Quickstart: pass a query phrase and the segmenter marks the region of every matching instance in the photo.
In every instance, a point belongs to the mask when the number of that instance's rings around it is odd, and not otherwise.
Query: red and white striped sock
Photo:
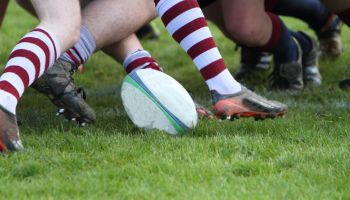
[[[135,70],[142,69],[150,68],[153,69],[160,71],[162,71],[162,70],[159,66],[156,60],[155,60],[151,57],[150,53],[144,50],[138,50],[134,52],[129,54],[125,59],[123,63],[124,68],[128,74]]]
[[[85,26],[81,26],[80,31],[80,38],[78,42],[70,49],[63,53],[61,58],[66,61],[72,63],[73,63],[77,66],[78,66],[85,63],[91,56],[94,52],[96,48],[96,42],[91,33]]]
[[[241,86],[233,77],[228,70],[216,45],[209,29],[205,18],[196,0],[155,0],[157,11],[167,29],[172,36],[189,55],[190,56],[206,82],[210,90],[215,90],[221,94],[233,94],[241,91]]]
[[[51,66],[61,54],[60,44],[56,37],[51,33],[49,31],[42,28],[36,28],[22,38],[11,53],[7,64],[3,73],[0,78],[0,105],[15,115],[16,111],[16,105],[25,90]]]

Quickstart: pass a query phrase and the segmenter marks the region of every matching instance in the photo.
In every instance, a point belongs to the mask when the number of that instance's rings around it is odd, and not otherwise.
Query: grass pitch
[[[321,60],[321,70],[325,81],[322,87],[297,93],[272,93],[261,87],[257,88],[258,93],[288,103],[290,110],[288,115],[282,119],[257,122],[251,119],[243,119],[232,122],[202,121],[196,129],[182,137],[172,137],[157,131],[146,133],[135,128],[124,113],[120,100],[119,91],[120,84],[125,74],[120,66],[101,53],[96,54],[85,66],[85,72],[76,76],[76,82],[87,89],[89,103],[96,109],[98,120],[96,124],[81,129],[54,116],[55,108],[46,98],[29,89],[21,101],[18,110],[18,116],[23,124],[20,128],[26,151],[20,153],[0,155],[0,199],[245,199],[350,199],[350,158],[349,154],[350,142],[350,92],[339,91],[337,84],[339,80],[350,74],[350,55],[348,49],[350,45],[349,28],[344,28],[342,33],[346,51],[338,60]],[[196,96],[196,99],[206,105],[210,105],[208,92],[201,78],[189,59],[172,39],[161,28],[162,34],[160,42],[144,42],[145,48],[149,50],[168,73],[177,79]],[[34,27],[36,21],[12,3],[0,35],[0,61],[3,66],[10,51],[19,38]],[[239,60],[233,44],[227,40],[214,28],[213,30],[219,46],[232,72],[236,70]],[[308,30],[306,25],[297,20],[287,19],[288,24],[296,29]]]

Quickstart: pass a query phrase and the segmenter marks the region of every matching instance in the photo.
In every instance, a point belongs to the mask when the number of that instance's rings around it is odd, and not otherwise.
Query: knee
[[[263,46],[266,42],[264,36],[264,31],[259,29],[262,26],[256,26],[256,24],[239,20],[241,21],[230,22],[225,24],[226,28],[226,32],[225,35],[229,38],[235,41],[236,43],[251,47],[256,47]]]

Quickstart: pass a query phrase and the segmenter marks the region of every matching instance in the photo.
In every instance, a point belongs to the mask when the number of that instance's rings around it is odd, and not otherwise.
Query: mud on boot
[[[92,123],[96,121],[96,116],[94,110],[85,102],[86,96],[84,90],[81,88],[77,88],[71,75],[77,70],[77,66],[61,59],[58,59],[52,67],[47,70],[45,74],[36,81],[32,86],[36,90],[45,95],[59,108],[58,114],[62,114],[69,120],[76,120],[79,124],[84,125],[87,123]]]

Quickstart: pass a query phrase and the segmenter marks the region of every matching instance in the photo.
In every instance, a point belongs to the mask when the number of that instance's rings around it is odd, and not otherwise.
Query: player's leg
[[[83,18],[80,39],[77,43],[62,56],[63,60],[68,61],[77,65],[83,64],[93,53],[95,51],[103,48],[104,51],[118,61],[122,63],[127,56],[137,50],[143,50],[142,46],[139,41],[133,33],[137,31],[141,26],[152,20],[155,16],[155,10],[153,5],[146,1],[142,1],[134,2],[126,0],[94,0],[85,7],[82,12]]]
[[[77,87],[73,81],[72,74],[77,70],[75,66],[70,63],[63,62],[62,60],[57,60],[54,65],[50,68],[37,80],[31,85],[32,88],[45,95],[50,99],[52,103],[56,105],[58,108],[56,115],[58,116],[62,115],[68,120],[76,121],[79,125],[83,126],[87,123],[91,123],[96,120],[96,116],[94,110],[87,104],[86,100],[86,95],[83,88]],[[31,2],[26,0],[16,0],[17,4],[19,5],[28,12],[35,17],[38,17]],[[81,7],[85,7],[89,2],[91,0],[80,0]],[[83,35],[85,33],[83,31],[79,34]]]
[[[96,41],[96,49],[100,49],[105,46],[109,45],[126,37],[132,34],[142,26],[151,20],[155,17],[155,12],[154,8],[148,1],[144,0],[140,1],[118,0],[95,0],[85,8],[82,14],[83,18],[83,25],[89,27],[89,29]],[[95,13],[101,10],[105,11],[101,13]],[[104,21],[104,24],[99,22]]]
[[[340,29],[340,25],[339,20],[326,9],[326,7],[317,0],[307,0],[303,1],[295,0],[265,0],[265,8],[269,11],[273,11],[274,13],[297,17],[307,22],[316,32],[319,38],[323,55],[334,56],[339,55],[342,50],[340,36],[339,37]],[[303,76],[304,84],[311,86],[320,86],[322,81],[318,65],[318,46],[315,40],[304,33],[291,31],[291,33],[301,46],[303,54],[302,53]]]
[[[146,1],[140,1],[116,0],[118,1],[110,0],[94,0],[85,7],[82,12],[83,18],[80,37],[77,43],[62,55],[62,59],[78,65],[83,64],[91,55],[94,51],[118,41],[130,35],[140,28],[141,26],[155,17],[154,5]]]
[[[120,41],[108,46],[103,48],[103,51],[114,59],[118,62],[122,64],[126,72],[130,73],[135,70],[149,68],[161,71],[161,69],[157,62],[151,55],[148,51],[144,50],[143,47],[138,39],[135,34],[133,34]]]
[[[241,63],[238,71],[235,75],[235,77],[238,81],[242,82],[247,79],[249,79],[248,77],[252,76],[253,72],[259,69],[263,69],[268,68],[270,61],[271,57],[267,56],[263,57],[260,51],[250,48],[244,47],[246,46],[241,46]],[[223,16],[222,3],[218,0],[209,4],[205,4],[206,1],[199,1],[206,17],[217,25],[220,29],[227,37],[232,39],[232,36],[226,28],[225,21]]]
[[[323,56],[339,56],[342,51],[342,44],[340,34],[341,23],[338,17],[334,15],[318,0],[265,0],[265,7],[277,14],[296,17],[303,20],[308,23],[311,28],[316,32],[320,43],[320,49]],[[239,81],[250,77],[254,71],[258,71],[262,63],[264,67],[263,54],[243,47],[241,55],[241,65],[239,70],[235,77],[240,78]],[[303,60],[306,60],[304,67],[303,79],[310,85],[320,85],[321,79],[317,64],[317,48],[314,43],[312,50],[308,53],[304,53]],[[308,62],[313,59],[313,62]]]
[[[279,89],[303,89],[302,64],[301,60],[302,52],[300,46],[301,46],[306,54],[312,49],[312,44],[311,39],[304,34],[294,33],[288,30],[280,18],[272,13],[266,13],[264,2],[259,0],[253,0],[249,1],[241,0],[221,0],[221,4],[224,22],[218,27],[224,27],[226,35],[240,44],[247,47],[253,48],[257,51],[264,51],[273,52],[275,61],[274,77],[272,87]],[[207,12],[209,18],[219,13]]]
[[[273,116],[285,114],[286,106],[281,104],[266,100],[247,90],[238,83],[232,76],[227,69],[225,64],[216,46],[203,14],[196,0],[155,0],[157,11],[167,29],[172,36],[190,56],[203,77],[212,93],[214,109],[218,116],[231,118],[231,116],[260,117]],[[265,109],[262,115],[261,107]]]
[[[299,61],[300,53],[298,49],[298,44],[293,39],[291,34],[279,17],[271,13],[266,13],[264,2],[259,0],[252,0],[248,1],[242,0],[220,0],[221,12],[223,16],[223,24],[218,27],[224,27],[224,32],[228,37],[247,48],[253,48],[257,51],[267,51],[273,53],[277,63],[276,72],[281,71],[294,71],[293,80],[288,81],[284,81],[287,88],[299,89],[303,88],[301,64]],[[210,19],[214,18],[212,16],[218,15],[218,12],[209,12],[212,10],[208,10],[207,14]],[[284,80],[290,77],[290,73],[280,73]]]
[[[73,63],[77,66],[84,63],[92,54],[95,51],[119,41],[132,34],[147,22],[155,17],[154,6],[147,1],[109,0],[94,0],[84,8],[82,13],[83,19],[81,30],[81,36],[79,41],[73,47],[63,54],[62,59],[68,62]]]
[[[342,23],[338,17],[330,12],[319,0],[278,0],[275,4],[272,10],[275,14],[281,15],[290,16],[298,18],[306,22],[316,33],[320,42],[320,46],[322,55],[327,56],[339,56],[342,51],[342,44],[340,36],[341,26]],[[272,0],[268,0],[266,2],[268,3]]]
[[[56,53],[59,54],[65,51],[78,41],[79,37],[79,29],[81,22],[81,16],[79,2],[78,0],[59,0],[61,1],[53,0],[44,1],[36,0],[31,0],[31,1],[40,21],[38,27],[42,27],[44,29],[50,30],[58,40],[61,48],[59,49],[56,48]],[[62,31],[62,27],[65,27],[65,31]],[[65,10],[64,14],[61,13]],[[57,51],[60,50],[61,52]]]
[[[16,107],[18,101],[27,87],[28,87],[50,67],[60,55],[62,50],[64,51],[74,44],[79,36],[79,28],[81,20],[78,0],[49,0],[47,1],[31,0],[38,14],[40,21],[39,25],[33,30],[24,36],[14,48],[10,56],[3,73],[0,78],[0,151],[14,150],[18,150],[23,147],[19,138],[19,132],[16,120]],[[62,31],[62,27],[66,27],[66,31]]]
[[[304,84],[315,85],[320,85],[321,81],[317,63],[317,47],[311,38],[307,35],[305,33],[289,31],[279,17],[272,13],[266,12],[265,14],[272,23],[272,33],[268,43],[255,49],[258,50],[273,52],[275,64],[272,82],[272,87],[279,89],[301,89]],[[305,73],[305,76],[303,76],[306,67],[308,72],[311,72],[316,78],[306,75],[311,73]],[[255,23],[259,16],[257,16],[251,23]],[[247,8],[249,14],[254,11],[249,12],[249,8]],[[259,4],[255,3],[261,7],[262,3]],[[264,23],[263,20],[257,23]],[[230,4],[228,0],[224,1]],[[266,0],[264,5],[266,8]],[[226,4],[222,7],[228,6]]]
[[[194,61],[194,62],[207,84],[210,90],[215,90],[222,94],[230,94],[240,92],[241,88],[240,84],[231,77],[213,39],[204,17],[196,1],[191,0],[187,1],[179,0],[174,1],[166,0],[156,1],[158,13],[160,16],[166,27],[175,40],[181,45]],[[226,79],[221,86],[221,84],[217,86],[214,80]]]

